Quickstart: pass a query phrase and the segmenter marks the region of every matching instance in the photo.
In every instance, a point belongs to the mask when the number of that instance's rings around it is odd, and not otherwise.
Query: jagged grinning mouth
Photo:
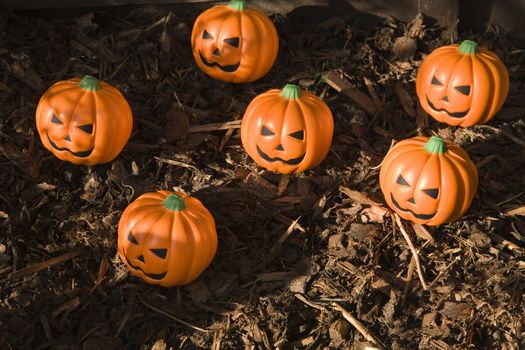
[[[422,220],[429,220],[433,218],[436,214],[438,212],[436,212],[432,214],[417,214],[411,210],[409,209],[402,208],[399,204],[395,199],[392,193],[391,194],[391,199],[395,207],[400,210],[404,212],[410,212],[416,218]]]
[[[269,162],[273,162],[280,161],[288,165],[296,165],[300,164],[303,160],[305,156],[305,154],[299,157],[288,160],[285,160],[281,158],[277,157],[273,158],[264,153],[257,145],[257,150],[259,155],[265,160]]]
[[[67,151],[76,156],[82,158],[90,156],[93,151],[94,147],[90,150],[78,152],[74,152],[70,150],[67,148],[61,148],[56,145],[50,138],[49,135],[46,134],[46,135],[51,146],[55,149],[59,151]]]
[[[444,109],[439,109],[434,106],[429,99],[428,96],[426,96],[427,102],[430,108],[438,112],[445,112],[449,115],[454,118],[462,118],[467,115],[470,109],[464,112],[455,112],[451,113]]]
[[[209,67],[217,67],[221,70],[229,73],[234,72],[239,68],[240,64],[240,62],[236,64],[223,66],[216,62],[208,62],[205,58],[199,50],[199,52],[200,58],[204,65],[208,66]]]
[[[155,280],[160,280],[164,278],[167,273],[167,271],[163,273],[159,274],[156,274],[146,273],[141,267],[133,265],[129,260],[126,254],[124,254],[127,264],[134,269],[142,272],[148,277]]]

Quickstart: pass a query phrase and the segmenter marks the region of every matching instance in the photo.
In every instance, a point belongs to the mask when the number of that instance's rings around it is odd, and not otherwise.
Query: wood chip
[[[361,192],[353,190],[349,188],[344,186],[340,186],[339,188],[340,192],[341,192],[348,196],[353,202],[358,204],[381,206],[379,203],[370,198],[365,194]]]
[[[506,215],[513,216],[525,216],[525,204],[522,205],[514,206],[509,209],[508,208],[505,212]]]
[[[339,92],[344,94],[348,96],[368,113],[372,115],[376,113],[378,109],[376,105],[372,99],[362,92],[348,84],[340,75],[337,71],[332,70],[327,73],[325,77],[327,84]]]
[[[434,239],[433,237],[423,225],[417,223],[411,222],[411,225],[413,229],[417,236],[428,241],[434,241]]]
[[[394,85],[394,91],[399,100],[402,105],[403,108],[408,115],[414,118],[416,117],[416,112],[414,109],[414,102],[411,97],[409,93],[405,89],[400,81],[396,81]]]

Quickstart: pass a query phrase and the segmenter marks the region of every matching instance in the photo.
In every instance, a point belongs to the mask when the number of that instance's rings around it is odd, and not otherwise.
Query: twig
[[[28,266],[19,270],[13,272],[8,275],[8,279],[13,280],[18,279],[37,272],[52,266],[63,263],[80,255],[82,251],[72,251],[56,257],[46,261]]]
[[[415,266],[415,262],[414,258],[412,258],[409,265],[406,279],[405,280],[405,284],[401,300],[401,308],[403,308],[406,302],[406,300],[408,293],[411,284]]]
[[[363,324],[348,311],[336,302],[332,303],[334,308],[341,312],[343,317],[349,322],[362,334],[365,339],[373,344],[380,349],[386,349],[386,346],[369,331]]]
[[[295,293],[294,296],[301,301],[311,307],[317,309],[321,311],[327,311],[325,307],[323,306],[310,301],[307,299],[302,295],[298,293]]]
[[[279,238],[275,244],[270,251],[270,256],[272,257],[278,253],[283,244],[286,240],[291,234],[294,230],[296,225],[301,217],[299,217],[291,223],[287,229]]]
[[[397,213],[394,212],[395,221],[399,227],[401,232],[409,247],[412,252],[415,262],[420,281],[424,290],[428,290],[427,286],[424,279],[422,269],[419,261],[419,257],[417,252],[408,235],[402,224],[401,220]]]
[[[152,310],[161,314],[175,321],[185,325],[193,329],[198,331],[207,333],[211,331],[191,324],[173,315],[155,307],[149,304],[141,298],[140,299],[141,303]]]
[[[428,286],[429,289],[433,287],[433,286],[453,265],[460,260],[460,257],[458,256],[451,262],[441,271],[439,273],[436,277]]]
[[[241,126],[241,120],[232,120],[234,121],[230,121],[222,123],[216,123],[206,124],[200,125],[190,126],[189,131],[189,133],[195,133],[207,131],[214,131],[231,129],[240,128]]]

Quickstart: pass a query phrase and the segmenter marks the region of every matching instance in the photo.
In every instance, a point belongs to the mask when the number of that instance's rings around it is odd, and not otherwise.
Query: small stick
[[[232,120],[234,121],[230,121],[222,123],[213,123],[200,125],[190,126],[189,131],[189,133],[195,133],[207,131],[214,131],[231,129],[240,128],[241,126],[241,120]]]
[[[458,256],[451,262],[441,271],[439,273],[436,277],[428,286],[429,290],[444,274],[444,273],[448,271],[454,264],[460,260],[460,257]]]
[[[401,232],[409,247],[412,252],[415,262],[420,281],[424,290],[428,290],[428,288],[426,284],[424,279],[422,269],[419,260],[418,254],[408,235],[403,226],[400,218],[397,213],[394,212],[395,221],[399,227]]]
[[[384,350],[387,347],[371,333],[363,324],[348,311],[336,302],[332,303],[333,307],[342,313],[343,317],[357,329],[363,336],[366,340],[372,343],[380,349]]]
[[[301,301],[311,307],[317,309],[321,311],[327,311],[326,308],[321,305],[314,303],[305,298],[304,296],[298,293],[295,293],[294,296]]]
[[[270,257],[274,257],[280,250],[280,249],[286,240],[291,234],[294,230],[296,225],[301,217],[300,215],[298,218],[291,223],[287,229],[279,238],[275,244],[270,251]]]
[[[406,300],[411,283],[414,271],[415,266],[415,262],[414,258],[412,258],[409,265],[406,278],[401,301],[401,307],[403,308],[406,302]]]
[[[207,333],[211,331],[191,324],[173,315],[155,307],[151,305],[146,302],[141,298],[140,299],[141,303],[152,310],[157,312],[175,321],[185,325],[193,329],[198,331]]]
[[[64,254],[53,258],[43,262],[34,264],[13,272],[8,275],[8,279],[13,280],[18,279],[37,272],[52,266],[63,263],[76,257],[80,255],[82,251],[71,251]]]

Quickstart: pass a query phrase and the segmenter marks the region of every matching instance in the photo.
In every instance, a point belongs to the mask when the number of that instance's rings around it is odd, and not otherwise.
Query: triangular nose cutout
[[[142,262],[142,263],[146,263],[145,262],[143,255],[141,255],[136,259]]]
[[[72,142],[71,141],[71,139],[69,135],[66,135],[64,138],[64,140]]]
[[[411,204],[416,204],[414,199],[412,196],[409,200],[408,198],[408,202],[413,203]]]
[[[282,145],[280,144],[279,144],[276,149],[276,150],[283,151],[284,151],[284,149]]]
[[[212,53],[214,54],[212,55],[219,56],[220,56],[220,52],[218,48],[216,48]]]
[[[445,96],[443,99],[443,101],[448,102],[449,102],[448,96]]]

